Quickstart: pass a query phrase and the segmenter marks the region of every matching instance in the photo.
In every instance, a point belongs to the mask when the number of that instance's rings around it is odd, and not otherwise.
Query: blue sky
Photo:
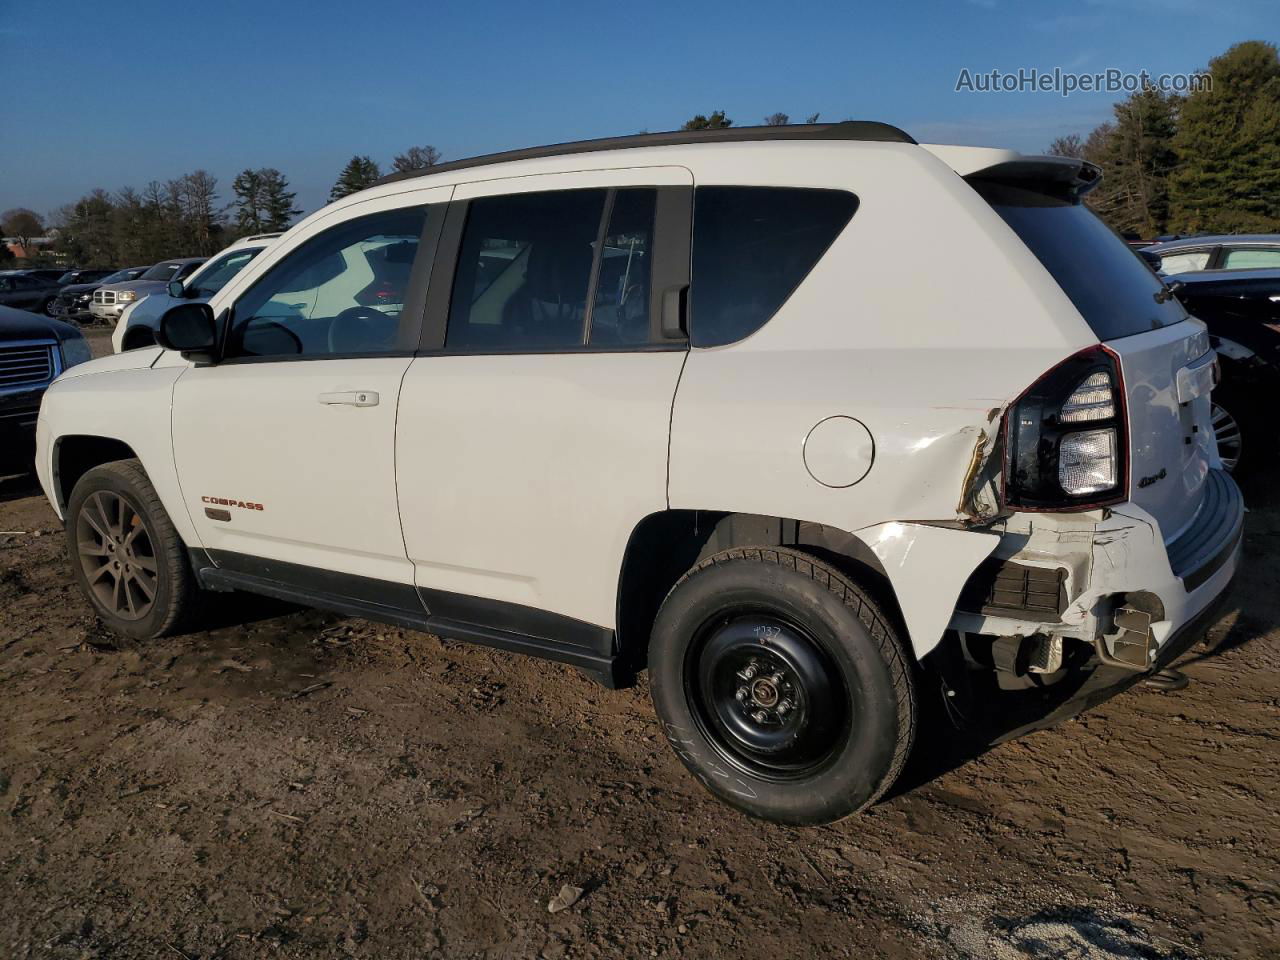
[[[274,166],[286,173],[306,210],[322,205],[342,165],[353,153],[368,153],[386,168],[394,154],[413,144],[434,143],[448,159],[528,145],[676,127],[694,113],[724,109],[737,124],[759,123],[767,113],[888,120],[921,140],[998,145],[1039,152],[1058,134],[1087,131],[1110,115],[1112,94],[955,93],[960,70],[1147,70],[1153,74],[1193,71],[1240,39],[1280,40],[1278,0],[924,0],[920,2],[718,2],[499,0],[465,3],[302,0],[228,0],[199,4],[121,0],[115,3],[0,0],[0,59],[5,75],[0,124],[0,210],[21,204],[45,213],[99,186],[112,190],[171,178],[202,166],[219,178],[222,202],[230,201],[230,180],[244,167]]]

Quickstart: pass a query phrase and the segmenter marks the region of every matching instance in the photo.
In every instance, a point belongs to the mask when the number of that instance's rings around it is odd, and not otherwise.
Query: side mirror
[[[186,291],[183,283],[178,280],[171,280],[168,284],[168,294],[171,298],[178,299],[182,299],[186,297]]]
[[[217,324],[212,309],[205,303],[183,303],[170,308],[162,316],[157,334],[157,342],[164,348],[180,352],[184,358],[200,363],[213,364],[219,361],[218,332]]]

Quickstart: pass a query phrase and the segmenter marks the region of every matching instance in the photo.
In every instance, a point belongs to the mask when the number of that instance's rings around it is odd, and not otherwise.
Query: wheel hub
[[[140,512],[125,498],[110,491],[98,491],[90,496],[81,506],[76,522],[77,551],[89,590],[101,606],[121,619],[136,620],[144,617],[153,609],[159,584],[158,564],[150,534]]]
[[[759,776],[780,780],[802,776],[829,758],[847,729],[848,712],[842,684],[832,662],[820,645],[795,625],[774,617],[744,616],[709,625],[689,667],[696,676],[687,688],[705,733],[725,758]]]

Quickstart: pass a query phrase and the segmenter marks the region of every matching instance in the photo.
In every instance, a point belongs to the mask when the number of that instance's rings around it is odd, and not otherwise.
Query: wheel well
[[[64,511],[76,483],[87,471],[107,462],[135,458],[136,454],[129,446],[121,441],[105,437],[81,435],[69,435],[59,439],[53,461],[53,481],[59,497],[59,505]]]
[[[682,575],[703,558],[729,548],[752,546],[790,546],[827,562],[864,588],[903,637],[907,636],[898,604],[887,575],[875,554],[860,540],[848,532],[820,524],[779,517],[710,511],[668,510],[645,517],[633,530],[622,563],[617,602],[617,637],[620,656],[632,671],[644,668],[650,632],[664,598]]]
[[[155,331],[147,326],[138,326],[128,330],[123,338],[122,345],[122,350],[130,350],[157,345]]]

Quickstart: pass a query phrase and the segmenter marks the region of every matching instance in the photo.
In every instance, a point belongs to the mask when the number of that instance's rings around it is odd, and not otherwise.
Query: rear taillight
[[[1112,352],[1100,345],[1075,354],[1045,374],[1022,395],[1006,413],[1004,425],[1006,451],[1004,492],[1006,505],[1025,510],[1083,510],[1123,500],[1127,495],[1127,461],[1128,441],[1123,388],[1118,360]]]

